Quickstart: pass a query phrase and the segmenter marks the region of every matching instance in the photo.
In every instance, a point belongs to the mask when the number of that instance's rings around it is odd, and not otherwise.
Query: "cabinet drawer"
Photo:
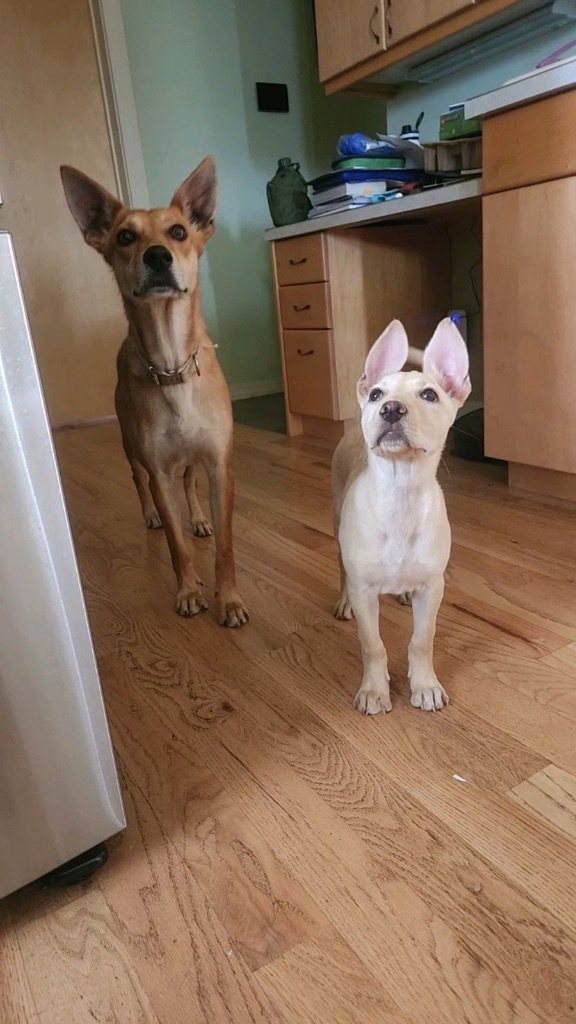
[[[324,241],[324,236],[320,233],[311,235],[295,237],[275,243],[275,254],[278,285],[288,285],[319,282],[328,280],[327,264]]]
[[[288,406],[291,412],[321,418],[338,419],[332,335],[332,331],[283,331],[283,340],[286,380],[288,395]]]
[[[291,329],[332,328],[332,322],[328,286],[323,283],[287,286],[279,288],[279,301],[282,327]]]
[[[520,108],[511,110],[486,121],[483,130],[483,194],[493,193],[566,177],[576,174],[576,136],[571,128],[576,122],[576,91],[574,90]]]

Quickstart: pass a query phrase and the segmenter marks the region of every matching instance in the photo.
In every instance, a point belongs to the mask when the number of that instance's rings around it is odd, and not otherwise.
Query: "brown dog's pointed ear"
[[[119,211],[123,208],[123,204],[97,183],[81,172],[70,166],[61,166],[60,172],[67,204],[87,243],[99,251],[103,250],[107,237]]]
[[[216,167],[213,157],[207,156],[187,178],[173,196],[171,204],[179,208],[190,222],[197,225],[204,232],[207,240],[215,231],[213,221],[216,206],[217,190]]]

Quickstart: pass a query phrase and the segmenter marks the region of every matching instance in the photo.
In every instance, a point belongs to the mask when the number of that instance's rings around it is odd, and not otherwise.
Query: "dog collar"
[[[188,357],[188,358],[182,365],[172,370],[161,370],[144,360],[147,369],[151,379],[157,386],[169,386],[184,383],[184,375],[193,362],[198,377],[201,376],[198,361],[198,349]]]

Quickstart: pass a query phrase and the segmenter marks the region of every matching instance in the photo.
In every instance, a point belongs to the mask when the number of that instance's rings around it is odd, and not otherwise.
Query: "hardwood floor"
[[[337,623],[331,616],[338,576],[330,510],[328,445],[237,426],[237,564],[240,587],[251,611],[251,624],[238,632],[217,627],[213,609],[189,622],[172,611],[174,586],[163,534],[145,531],[114,425],[58,435],[58,449],[129,820],[128,830],[110,843],[111,861],[87,886],[62,892],[28,888],[0,903],[0,1021],[4,1024],[384,1024],[575,1024],[576,1008],[576,513],[570,506],[508,493],[501,468],[452,461],[441,470],[454,533],[453,559],[436,641],[437,669],[453,700],[444,712],[429,716],[410,707],[405,675],[411,611],[389,600],[382,601],[382,624],[391,659],[394,713],[365,720],[351,709],[361,667],[354,623]],[[209,595],[213,585],[212,540],[193,541]]]

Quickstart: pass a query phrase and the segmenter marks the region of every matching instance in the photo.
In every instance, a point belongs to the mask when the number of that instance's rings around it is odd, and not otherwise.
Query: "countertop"
[[[339,213],[324,215],[320,217],[277,228],[271,228],[265,231],[266,240],[272,241],[317,232],[344,227],[360,227],[386,221],[399,221],[425,218],[426,214],[440,213],[456,203],[470,202],[479,199],[482,193],[482,178],[475,178],[420,192],[400,198]]]
[[[488,118],[518,106],[522,106],[561,92],[576,88],[576,58],[565,63],[561,62],[541,70],[530,76],[468,100],[465,104],[465,117],[470,119],[481,118]]]

